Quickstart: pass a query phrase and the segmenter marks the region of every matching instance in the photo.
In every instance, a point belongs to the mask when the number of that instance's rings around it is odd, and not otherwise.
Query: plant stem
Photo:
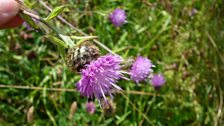
[[[59,30],[58,30],[50,24],[41,18],[39,16],[32,13],[28,11],[24,10],[23,9],[22,13],[27,15],[39,21],[44,24],[51,29],[60,37],[59,34],[60,34]]]
[[[66,92],[76,92],[78,91],[74,89],[64,88],[49,88],[45,87],[29,86],[13,85],[0,84],[0,88],[11,88],[16,89],[31,90],[43,90],[50,91],[63,92],[61,91]],[[141,91],[130,90],[128,91],[122,90],[124,91],[115,91],[115,93],[122,94],[122,93],[126,94],[141,95],[148,96],[152,96],[165,97],[162,95],[153,93]]]
[[[81,34],[85,36],[89,36],[89,35],[85,33],[81,30],[77,28],[62,17],[60,15],[56,17],[62,22],[67,25]],[[105,45],[103,44],[99,41],[95,39],[92,40],[96,43],[96,44],[100,46],[106,50],[110,53],[115,55],[117,53],[114,52]],[[48,6],[41,0],[38,0],[47,10],[52,11],[52,9]]]

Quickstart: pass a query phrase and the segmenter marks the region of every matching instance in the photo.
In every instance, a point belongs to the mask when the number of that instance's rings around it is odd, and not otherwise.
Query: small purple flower
[[[165,79],[163,75],[161,74],[157,74],[153,76],[151,80],[151,84],[155,87],[158,88],[165,84]]]
[[[136,83],[140,83],[138,82],[145,80],[150,74],[151,73],[153,72],[152,67],[154,67],[154,65],[150,62],[152,61],[148,59],[140,56],[138,56],[136,60],[133,64],[130,72],[131,76],[131,79],[135,81]]]
[[[90,114],[94,114],[96,109],[96,107],[94,103],[95,102],[90,101],[92,102],[87,102],[86,105],[86,111]]]
[[[29,31],[36,29],[34,28],[28,24],[28,23],[24,21],[24,23],[22,25]],[[33,18],[32,19],[35,24],[38,24],[41,23],[37,20]]]
[[[110,21],[117,27],[119,27],[125,23],[126,21],[126,15],[124,10],[118,8],[114,10],[109,16]]]
[[[101,98],[107,99],[105,95],[109,95],[112,97],[111,92],[112,94],[112,89],[116,89],[121,90],[121,88],[115,84],[119,78],[120,79],[123,76],[120,72],[120,64],[122,60],[121,57],[108,54],[99,58],[95,61],[93,61],[88,65],[86,65],[86,69],[81,69],[82,77],[77,84],[77,90],[80,91],[81,95],[85,96],[88,98],[93,99],[95,96],[100,102]]]
[[[24,21],[22,25],[29,31],[34,29],[28,24],[28,23]]]

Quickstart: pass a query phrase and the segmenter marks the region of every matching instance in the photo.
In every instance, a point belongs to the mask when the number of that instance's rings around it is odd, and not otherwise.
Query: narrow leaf
[[[33,19],[29,16],[25,14],[21,13],[20,14],[20,15],[27,24],[33,28],[38,29],[39,29],[39,27]]]
[[[67,48],[67,45],[61,40],[51,35],[46,35],[45,38],[46,38],[51,42],[56,45],[60,47]]]
[[[52,121],[53,125],[53,126],[57,126],[57,125],[56,121],[54,117],[51,113],[49,109],[45,107],[46,108],[46,112],[51,121]],[[46,104],[45,103],[45,105],[46,105]]]
[[[56,17],[63,11],[66,6],[64,5],[57,7],[51,11],[51,12],[47,17],[47,18],[43,19],[47,21],[48,21]]]
[[[71,39],[90,39],[88,40],[98,38],[98,36],[81,36],[83,37],[77,36],[70,36]]]
[[[58,46],[58,51],[63,61],[65,62],[65,54],[66,56],[65,52],[65,48],[61,47]]]
[[[117,119],[119,120],[116,121],[117,126],[118,125],[125,120],[127,116],[132,112],[130,111],[126,113],[121,117]]]
[[[66,35],[59,34],[59,35],[64,42],[70,47],[71,47],[75,46],[74,42],[71,40],[69,36],[64,36]]]

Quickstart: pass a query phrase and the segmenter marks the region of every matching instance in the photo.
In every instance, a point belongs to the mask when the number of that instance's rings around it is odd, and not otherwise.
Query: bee
[[[80,72],[81,69],[85,68],[85,65],[90,63],[92,61],[96,59],[100,56],[100,50],[95,45],[94,46],[91,42],[87,41],[79,45],[74,46],[74,47],[69,49],[67,53],[66,60],[67,60],[67,64],[71,69],[72,71],[76,71]]]

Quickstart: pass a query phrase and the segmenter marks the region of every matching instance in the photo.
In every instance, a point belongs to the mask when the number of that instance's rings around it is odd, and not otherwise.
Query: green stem
[[[59,37],[60,37],[59,34],[61,34],[58,29],[57,29],[54,27],[49,23],[44,20],[38,16],[30,12],[24,10],[23,12],[22,10],[22,13],[27,15],[39,21],[44,24],[49,28],[53,30],[58,36]]]

